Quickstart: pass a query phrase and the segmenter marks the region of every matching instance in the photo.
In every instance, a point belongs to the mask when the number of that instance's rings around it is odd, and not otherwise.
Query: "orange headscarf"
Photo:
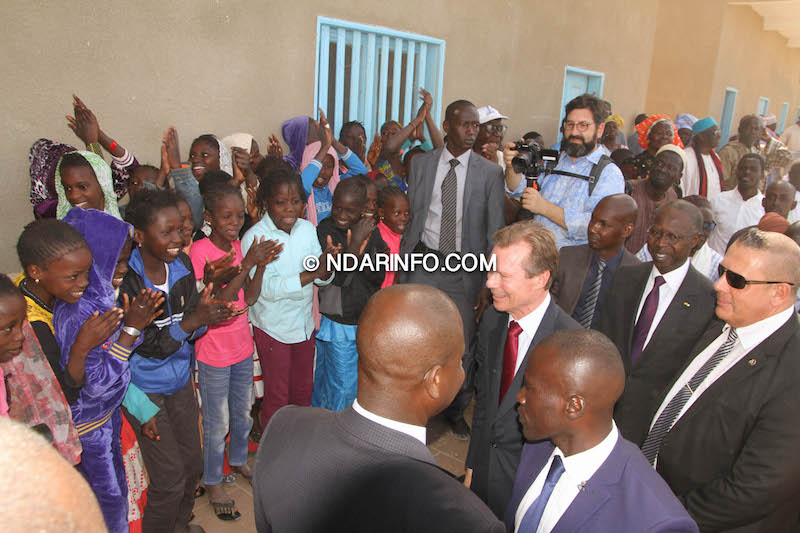
[[[636,124],[635,128],[639,134],[638,141],[641,146],[646,150],[649,148],[649,133],[656,124],[662,122],[668,122],[672,127],[674,134],[672,144],[676,145],[681,148],[685,148],[678,134],[677,128],[672,120],[666,115],[652,115],[637,125]]]

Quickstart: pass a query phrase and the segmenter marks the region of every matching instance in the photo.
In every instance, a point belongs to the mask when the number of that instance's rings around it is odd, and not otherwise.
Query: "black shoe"
[[[463,416],[458,419],[454,421],[449,421],[454,437],[458,440],[467,440],[470,438],[471,432],[470,428]]]

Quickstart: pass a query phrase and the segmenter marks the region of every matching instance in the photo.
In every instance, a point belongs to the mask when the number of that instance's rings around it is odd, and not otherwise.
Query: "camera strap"
[[[589,185],[588,191],[590,196],[591,196],[598,181],[603,171],[609,164],[614,163],[612,159],[606,155],[602,155],[597,163],[593,165],[592,169],[590,172],[589,176],[574,173],[556,169],[550,172],[550,174],[554,174],[563,175],[580,179],[587,181]]]

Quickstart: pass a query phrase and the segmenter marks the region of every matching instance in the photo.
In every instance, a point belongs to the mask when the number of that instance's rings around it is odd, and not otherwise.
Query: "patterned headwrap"
[[[57,194],[55,184],[55,174],[58,163],[64,154],[76,150],[74,147],[43,138],[36,141],[32,146],[29,153],[31,185],[30,200],[34,207],[35,214],[40,217],[55,217],[55,207],[57,203]]]
[[[693,115],[686,113],[682,113],[677,116],[675,122],[677,129],[692,129],[694,124],[699,120]]]
[[[113,216],[118,219],[122,220],[118,207],[112,177],[112,172],[110,166],[99,156],[92,152],[86,151],[76,151],[71,153],[78,153],[88,161],[92,168],[103,193],[105,202],[103,211]],[[73,207],[69,202],[66,197],[65,191],[61,179],[61,159],[56,169],[56,174],[55,185],[58,197],[57,216],[59,220],[64,218],[69,211]]]
[[[615,122],[617,125],[619,130],[623,130],[624,128],[625,123],[623,118],[618,114],[613,114],[606,119],[606,123],[611,122]]]
[[[684,146],[678,134],[678,131],[675,125],[667,115],[652,115],[634,127],[639,134],[638,141],[641,147],[647,150],[649,146],[649,135],[653,127],[660,122],[665,122],[669,123],[673,130],[674,134],[672,144],[684,149]]]

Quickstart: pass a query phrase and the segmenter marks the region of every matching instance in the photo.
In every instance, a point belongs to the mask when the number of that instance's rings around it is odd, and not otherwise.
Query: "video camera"
[[[535,180],[537,176],[548,173],[554,168],[555,164],[558,160],[559,154],[558,150],[544,149],[535,142],[531,141],[517,141],[512,149],[520,153],[512,159],[512,166],[515,172],[525,175],[528,181],[528,186],[531,187],[535,186]]]

